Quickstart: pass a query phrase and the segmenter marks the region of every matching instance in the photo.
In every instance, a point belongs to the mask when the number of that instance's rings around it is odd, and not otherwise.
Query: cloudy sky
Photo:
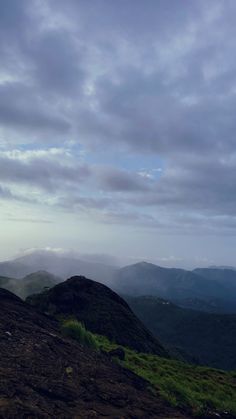
[[[0,0],[0,217],[1,225],[0,260],[12,256],[22,249],[51,247],[73,249],[79,252],[113,254],[126,260],[147,259],[166,266],[189,266],[216,264],[236,264],[235,256],[236,240],[236,6],[235,0],[93,0]]]

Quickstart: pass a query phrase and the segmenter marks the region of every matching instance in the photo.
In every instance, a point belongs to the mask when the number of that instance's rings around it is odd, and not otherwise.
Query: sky
[[[0,0],[0,244],[0,259],[4,260],[32,248],[49,249],[60,248],[87,254],[113,255],[123,261],[145,260],[166,266],[189,267],[215,265],[235,265],[236,227],[236,61],[235,49],[236,29],[236,0],[92,0]]]

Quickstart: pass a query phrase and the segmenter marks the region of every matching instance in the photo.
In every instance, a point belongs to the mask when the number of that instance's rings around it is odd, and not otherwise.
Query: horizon
[[[22,250],[11,256],[5,259],[0,259],[0,263],[10,262],[17,261],[21,259],[33,255],[44,256],[50,257],[55,256],[61,258],[71,259],[94,264],[99,264],[119,269],[124,267],[142,263],[147,264],[152,264],[159,267],[167,269],[175,268],[182,269],[188,271],[192,271],[197,268],[226,269],[231,269],[235,270],[236,267],[231,265],[208,265],[203,263],[197,264],[186,264],[186,262],[172,260],[172,263],[170,263],[170,259],[166,265],[166,261],[162,259],[151,259],[133,258],[119,259],[113,255],[109,254],[94,254],[90,253],[83,254],[70,249],[65,249],[57,248],[55,249],[47,247],[48,248],[41,248],[26,249]]]
[[[236,35],[235,21],[236,2],[228,0],[226,4],[219,0],[191,0],[187,2],[167,0],[119,0],[95,0],[92,5],[85,1],[37,0],[5,1],[1,3],[0,26],[0,211],[1,229],[0,260],[3,261],[29,249],[68,249],[76,254],[104,256],[119,261],[145,260],[162,266],[189,269],[201,266],[234,266],[236,241],[236,193],[235,184],[236,162],[236,93],[235,74],[236,64],[234,40]]]

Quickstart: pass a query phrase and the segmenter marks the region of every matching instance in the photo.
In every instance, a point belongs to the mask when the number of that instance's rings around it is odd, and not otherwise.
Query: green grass
[[[96,338],[90,331],[87,331],[84,325],[76,320],[72,319],[69,319],[62,322],[62,331],[65,335],[70,337],[76,340],[82,344],[84,346],[90,347],[94,349],[98,349],[98,346]]]
[[[226,411],[236,415],[236,372],[227,372],[220,370],[205,367],[201,367],[174,360],[164,358],[153,355],[136,352],[128,348],[123,348],[125,352],[125,361],[117,360],[120,364],[129,369],[150,382],[152,390],[156,391],[173,406],[189,410],[192,414],[197,416],[209,410],[220,412]],[[63,331],[67,335],[77,340],[84,345],[89,346],[97,350],[109,351],[120,346],[103,336],[93,334],[85,329],[83,325],[75,320],[65,320],[62,325]]]
[[[208,409],[220,412],[227,411],[236,415],[236,372],[227,372],[211,368],[195,366],[179,361],[162,358],[155,355],[144,354],[136,352],[127,348],[124,348],[126,355],[125,361],[118,361],[124,366],[149,381],[156,391],[173,406],[188,409],[197,416],[207,411]],[[103,350],[108,351],[117,347],[118,345],[114,343],[110,343],[106,337],[96,335],[97,344]]]

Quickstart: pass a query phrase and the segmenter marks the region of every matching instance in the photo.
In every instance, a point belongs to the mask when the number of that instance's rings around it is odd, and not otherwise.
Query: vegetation
[[[126,356],[124,361],[118,361],[124,366],[149,381],[153,388],[174,406],[191,410],[192,414],[198,416],[209,410],[213,410],[219,412],[227,411],[232,414],[236,414],[236,372],[227,372],[220,370],[197,366],[174,360],[167,359],[154,355],[139,353],[127,348],[124,348]],[[118,347],[118,345],[109,341],[106,337],[95,335],[98,347],[106,351],[109,351]]]
[[[96,338],[90,331],[87,331],[84,325],[76,320],[72,319],[68,319],[70,320],[65,320],[62,324],[62,331],[65,335],[70,337],[76,340],[82,344],[84,346],[90,347],[98,350],[98,346]]]
[[[128,348],[122,347],[125,352],[125,361],[117,360],[120,364],[129,369],[150,382],[152,389],[156,391],[173,406],[181,408],[188,409],[193,414],[198,416],[209,410],[220,412],[226,411],[236,415],[236,372],[227,372],[211,368],[197,366],[174,360],[162,358],[156,355],[138,353]],[[64,333],[83,344],[98,350],[102,350],[108,352],[120,346],[114,342],[110,342],[108,338],[104,336],[94,334],[86,330],[84,326],[76,320],[71,319],[63,322],[62,327]]]
[[[133,311],[150,331],[162,342],[164,346],[170,349],[172,353],[194,363],[220,369],[231,370],[236,369],[236,359],[235,355],[236,341],[236,314],[220,314],[203,312],[182,308],[168,301],[155,297],[144,297],[135,298],[127,297],[126,300]]]

